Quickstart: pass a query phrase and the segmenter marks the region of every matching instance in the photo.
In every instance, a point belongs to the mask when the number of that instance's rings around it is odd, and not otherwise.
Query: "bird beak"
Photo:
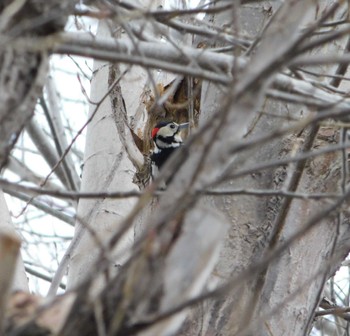
[[[179,130],[183,129],[188,128],[189,124],[189,122],[185,123],[184,123],[177,125],[179,126]]]

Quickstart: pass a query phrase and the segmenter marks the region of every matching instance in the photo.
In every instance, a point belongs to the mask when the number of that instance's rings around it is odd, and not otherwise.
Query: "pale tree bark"
[[[13,226],[11,219],[2,190],[0,190],[0,230],[3,235],[13,236],[13,239],[21,242]],[[12,290],[20,290],[27,291],[29,290],[27,278],[24,268],[23,262],[20,256],[17,258],[17,251],[16,258],[11,263],[15,263],[14,274],[12,274],[13,278],[11,282],[12,282]]]
[[[2,295],[0,299],[0,327],[3,331],[4,327],[4,318],[6,314],[7,302],[9,295],[16,266],[16,261],[19,250],[20,245],[20,241],[13,235],[3,231],[0,235],[0,246],[1,270],[2,276],[0,282],[0,287]]]
[[[95,62],[90,101],[94,103],[101,102],[100,106],[91,103],[91,114],[97,112],[89,125],[85,153],[82,187],[81,191],[96,191],[116,190],[125,191],[136,189],[132,177],[143,163],[142,154],[135,144],[132,136],[132,132],[142,139],[147,117],[145,106],[151,91],[157,91],[157,84],[167,85],[173,77],[163,72],[157,74],[153,71],[143,69],[140,67],[132,68],[118,64],[111,66],[104,62]],[[70,249],[66,252],[70,256],[68,280],[68,288],[78,284],[84,280],[90,271],[90,267],[94,262],[100,252],[101,246],[97,247],[95,233],[100,244],[104,244],[112,234],[118,231],[121,221],[129,214],[136,201],[129,199],[116,201],[107,199],[102,201],[84,200],[80,201],[77,214],[78,219],[76,232]],[[112,36],[135,44],[136,34],[141,34],[148,39],[159,39],[162,33],[171,34],[157,25],[136,19],[121,24],[123,29],[113,29],[114,22],[101,23],[96,36],[100,39]],[[119,243],[112,256],[116,266],[120,266],[126,259],[133,243],[134,235],[134,228],[130,228],[128,236]],[[163,1],[141,1],[136,4],[145,10],[157,9],[163,5]],[[116,17],[122,20],[122,12],[116,12]],[[174,42],[177,36],[173,36]]]
[[[90,114],[97,112],[88,127],[87,141],[86,145],[82,186],[82,191],[95,191],[116,190],[127,191],[136,188],[131,179],[134,173],[142,164],[143,157],[133,142],[130,128],[132,127],[134,133],[140,136],[146,120],[145,107],[146,93],[149,89],[151,72],[147,72],[140,68],[133,68],[116,65],[112,66],[104,62],[94,62],[94,77],[91,89],[91,102],[101,102],[100,106],[92,104]],[[72,244],[73,253],[69,251],[71,255],[69,268],[68,283],[69,287],[79,284],[84,280],[91,270],[91,266],[96,260],[101,248],[97,246],[93,236],[89,230],[95,232],[100,243],[104,245],[112,234],[118,231],[121,222],[128,214],[136,202],[130,199],[116,201],[107,199],[102,201],[81,200],[77,212],[78,224]],[[150,28],[147,24],[140,27],[141,22],[124,23],[124,32],[114,31],[114,21],[100,24],[97,34],[98,38],[114,36],[120,39],[133,40],[133,33],[137,30],[148,36]],[[134,231],[131,227],[128,236],[119,243],[112,256],[115,263],[114,270],[126,260],[133,242]],[[144,1],[140,5],[147,9],[156,7],[154,2]]]
[[[63,29],[67,18],[67,9],[74,3],[55,1],[48,4],[44,1],[25,1],[21,2],[9,0],[4,1],[0,4],[1,26],[0,24],[1,44],[6,47],[1,49],[0,61],[1,71],[0,76],[1,94],[0,98],[1,102],[0,121],[1,119],[0,158],[0,168],[3,168],[6,164],[8,156],[25,124],[29,121],[33,113],[37,98],[40,96],[47,72],[47,62],[48,58],[45,50],[37,52],[28,52],[12,46],[12,40],[19,36],[29,36],[33,37],[44,36],[54,33]],[[50,12],[54,14],[50,19],[49,16]],[[42,17],[46,15],[48,16],[44,21]]]
[[[296,66],[295,57],[309,51],[323,53],[343,47],[344,39],[322,41],[320,30],[338,24],[348,11],[346,4],[290,0],[282,3],[243,1],[247,6],[232,5],[220,1],[213,7],[206,37],[217,32],[218,41],[209,40],[217,49],[207,52],[173,43],[176,35],[157,45],[158,39],[169,33],[168,26],[195,31],[197,26],[173,20],[174,13],[135,8],[136,4],[118,3],[117,8],[106,1],[98,15],[109,15],[110,21],[102,24],[95,44],[92,36],[80,40],[69,34],[62,35],[60,44],[48,47],[59,53],[70,51],[78,55],[89,54],[103,61],[95,63],[91,95],[91,110],[87,136],[81,194],[57,192],[55,196],[80,198],[75,235],[50,289],[53,295],[69,260],[69,292],[60,299],[53,298],[49,308],[62,307],[70,314],[58,314],[55,329],[52,322],[41,324],[50,308],[37,309],[27,326],[44,326],[49,333],[64,335],[249,335],[298,335],[309,334],[325,282],[349,252],[348,214],[343,207],[349,197],[345,130],[338,145],[333,145],[339,135],[339,127],[319,127],[318,123],[349,109],[349,100],[341,90],[334,90],[347,68],[331,66],[310,69],[322,75],[338,75],[330,81],[307,75]],[[141,137],[144,124],[140,115],[151,68],[158,68],[208,80],[203,85],[198,129],[167,163],[158,179],[141,193],[138,201],[115,194],[114,200],[108,192],[133,190],[132,177],[141,164],[142,157],[134,142],[131,129]],[[137,76],[138,68],[130,69],[119,64],[112,66],[105,61],[120,61],[147,67]],[[228,42],[237,47],[231,55],[222,55]],[[171,177],[166,190],[158,191],[156,186]],[[144,23],[138,18],[147,19],[152,29],[141,32]],[[141,229],[133,242],[133,228],[141,222]],[[138,80],[133,100],[131,82]],[[116,23],[122,27],[122,33],[110,28]],[[164,97],[155,95],[154,102],[160,105]],[[130,18],[136,18],[134,26],[125,24]],[[23,327],[14,335],[23,335],[28,329]],[[322,42],[318,49],[311,44]],[[242,41],[248,35],[251,42]],[[150,108],[148,117],[154,117]]]
[[[228,101],[224,114],[225,125],[220,119],[219,113],[217,122],[214,118],[215,112],[209,119],[209,123],[203,124],[207,129],[207,133],[202,134],[200,146],[193,145],[190,159],[180,169],[173,184],[169,186],[164,195],[160,198],[158,206],[148,222],[152,230],[159,230],[160,240],[164,234],[163,229],[170,236],[169,228],[163,227],[163,222],[170,216],[183,216],[187,208],[195,202],[189,190],[202,187],[213,180],[217,174],[216,170],[230,163],[224,160],[229,151],[227,140],[236,140],[243,136],[254,115],[254,111],[259,105],[261,99],[255,99],[256,95],[261,96],[264,92],[265,86],[254,88],[254,81],[258,80],[264,70],[289,51],[298,37],[295,35],[286,46],[280,47],[280,54],[273,55],[274,58],[268,58],[263,48],[258,56],[265,56],[265,63],[261,65],[257,56],[251,64],[247,65],[241,76],[246,79],[237,85],[235,96],[238,101]],[[141,261],[141,265],[137,264],[127,270],[125,282],[143,281],[144,289],[138,288],[139,293],[132,293],[130,298],[124,298],[131,302],[141,298],[140,309],[137,313],[141,317],[148,312],[147,308],[142,306],[141,302],[150,299],[156,295],[161,295],[158,307],[160,314],[165,313],[168,308],[191,298],[203,289],[204,282],[199,281],[203,275],[202,271],[195,272],[191,280],[195,289],[181,295],[173,295],[169,302],[169,293],[160,294],[160,289],[167,284],[173,274],[169,272],[162,273],[162,266],[154,272],[157,276],[147,273],[145,266]],[[146,334],[151,334],[157,331],[165,334],[176,331],[179,327],[183,318],[178,316],[150,329]],[[187,251],[182,249],[181,260],[189,260],[191,254],[207,255],[208,259],[201,260],[207,276],[212,264],[211,253],[204,253],[206,247],[202,250],[189,247]],[[218,231],[214,234],[205,226],[198,225],[199,236],[220,237],[221,230],[219,221],[210,227]],[[192,220],[203,213],[203,208],[199,207],[189,214],[188,222],[198,224],[197,220]],[[163,243],[171,246],[175,251],[177,244],[164,238]],[[197,172],[194,167],[199,168],[203,163],[203,148],[205,149],[204,170]],[[216,139],[216,128],[208,128],[211,123],[220,128],[220,133]],[[178,270],[179,283],[183,282],[185,274]],[[172,260],[171,254],[162,257],[166,266],[168,260]],[[298,26],[301,23],[292,16],[291,20],[295,20],[294,25]],[[186,237],[186,219],[183,225],[184,235]],[[307,11],[310,4],[306,3],[302,9]],[[196,184],[191,186],[195,178]],[[176,294],[176,289],[171,288]],[[153,251],[157,256],[157,250]],[[151,292],[145,292],[146,288]],[[297,7],[296,12],[301,9]],[[177,266],[172,263],[173,268]],[[252,90],[246,93],[245,90]],[[142,274],[142,281],[139,275]],[[177,225],[181,225],[181,221]]]
[[[123,109],[122,101],[119,101],[120,116],[115,115],[110,98],[105,94],[110,90],[112,85],[120,87],[120,78],[116,77],[112,83],[108,81],[110,69],[108,63],[95,62],[90,101],[99,105],[92,104],[90,114],[97,112],[88,127],[87,141],[86,145],[84,163],[82,184],[81,191],[130,190],[135,187],[132,183],[132,173],[133,167],[131,162],[128,158],[124,147],[118,136],[118,125],[120,121],[122,129],[126,127],[120,117]],[[134,203],[132,199],[121,200],[117,201],[106,199],[104,200],[80,200],[77,215],[78,219],[75,236],[72,242],[73,251],[69,253],[71,255],[68,279],[69,288],[82,282],[90,271],[90,266],[95,262],[101,246],[97,244],[96,240],[103,245],[107,238],[118,230],[118,223],[127,215]],[[133,234],[131,232],[114,256],[116,265],[124,261],[126,251],[131,248]],[[110,35],[110,28],[102,24],[99,28],[98,36]]]
[[[232,224],[214,276],[218,280],[235,278],[242,270],[250,269],[250,273],[236,285],[232,294],[222,299],[206,303],[195,311],[182,333],[188,335],[234,335],[256,334],[263,335],[300,335],[309,333],[313,320],[313,312],[320,299],[324,283],[347,254],[350,247],[346,242],[350,234],[347,225],[347,219],[342,216],[329,216],[331,209],[319,215],[320,209],[327,208],[328,202],[282,199],[278,197],[267,199],[256,199],[233,196],[215,197],[213,202]],[[282,185],[286,190],[296,190],[306,194],[319,191],[335,192],[339,191],[340,179],[340,156],[333,153],[320,158],[312,160],[306,164],[291,164],[273,171],[267,170],[228,183],[226,187],[257,189],[273,189]],[[237,157],[234,169],[252,166],[259,161],[278,160],[282,153],[289,152],[293,155],[309,149],[313,146],[324,146],[333,139],[330,135],[321,141],[322,131],[316,126],[304,130],[299,136],[293,135],[284,139],[279,138]],[[240,22],[248,22],[247,17],[251,18],[249,25],[241,24],[242,34],[255,34],[268,20],[268,16],[275,13],[278,6],[263,2],[270,10],[263,15],[260,5],[243,11]],[[314,224],[317,220],[321,221],[297,242],[293,244],[274,262],[256,272],[250,267],[262,260],[260,255],[267,256],[285,241]],[[279,128],[288,126],[288,122],[276,123],[274,117],[259,114],[247,130],[247,139],[262,136]],[[294,15],[291,7],[282,22],[274,21],[274,31],[270,26],[263,34],[273,35],[274,41],[265,45],[272,50],[278,50],[278,44],[282,45],[284,37],[282,29],[288,27],[288,20]],[[202,113],[214,112],[222,96],[218,90],[209,88],[202,104]],[[284,105],[264,101],[263,111],[283,116]],[[287,107],[290,116],[298,119],[304,111],[296,107]],[[315,7],[308,17],[318,17],[327,6],[319,8]],[[300,13],[307,13],[305,8],[294,13],[300,19]],[[288,29],[287,35],[301,24],[295,20],[296,27]],[[225,21],[220,15],[216,22],[225,25]],[[332,74],[333,68],[324,68],[323,72]],[[262,64],[264,59],[258,52]],[[219,99],[214,100],[215,92]],[[305,1],[302,6],[308,6]]]

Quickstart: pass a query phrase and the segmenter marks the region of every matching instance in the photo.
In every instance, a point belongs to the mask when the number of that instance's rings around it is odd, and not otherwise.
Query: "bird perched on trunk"
[[[153,178],[157,177],[159,171],[167,160],[172,154],[175,150],[181,146],[183,141],[180,132],[184,129],[188,127],[189,123],[178,124],[174,122],[168,121],[162,121],[153,128],[151,136],[154,143],[154,150],[150,156],[152,168],[152,176]]]
[[[148,154],[144,154],[144,163],[140,169],[134,174],[133,182],[138,185],[141,190],[149,184],[151,180],[157,177],[159,171],[174,151],[182,145],[181,130],[187,128],[189,123],[178,124],[174,122],[167,121],[163,121],[156,124],[151,133],[151,138],[155,147]],[[161,189],[165,189],[166,185],[164,181],[159,188]]]

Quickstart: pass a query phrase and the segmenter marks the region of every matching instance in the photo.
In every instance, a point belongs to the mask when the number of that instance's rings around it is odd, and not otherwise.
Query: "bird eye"
[[[170,128],[173,129],[176,127],[174,124],[170,124]]]

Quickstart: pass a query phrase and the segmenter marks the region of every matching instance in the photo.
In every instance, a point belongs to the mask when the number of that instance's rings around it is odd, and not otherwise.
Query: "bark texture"
[[[16,237],[12,239],[20,240],[18,236],[12,223],[11,219],[6,203],[2,190],[0,190],[0,232],[7,235]],[[13,278],[11,281],[12,285],[12,290],[20,290],[27,291],[29,290],[28,285],[27,279],[24,268],[23,262],[20,256],[18,258],[14,259],[13,263],[14,262],[16,266],[14,271]]]
[[[231,224],[219,262],[213,276],[213,281],[232,281],[235,285],[230,294],[211,302],[203,303],[201,307],[195,310],[182,330],[181,335],[303,335],[309,333],[313,322],[313,313],[318,304],[325,282],[349,251],[349,244],[344,241],[349,238],[348,217],[333,215],[331,210],[319,216],[319,210],[327,207],[328,202],[284,199],[280,197],[265,197],[257,198],[237,196],[214,197],[212,204],[223,213]],[[317,192],[340,192],[340,155],[332,153],[323,157],[285,166],[273,170],[267,169],[233,180],[226,184],[226,188],[273,189],[285,188],[307,194]],[[289,6],[298,11],[296,2],[291,1],[280,8],[279,4],[267,2],[243,10],[239,13],[242,24],[243,33],[256,34],[268,19],[270,15],[289,13],[280,22],[275,20],[263,33],[262,42],[263,46],[256,51],[262,67],[267,66],[263,62],[270,56],[275,57],[293,37],[286,37],[298,28],[301,11],[309,19],[323,12],[311,2],[298,5],[307,6],[297,14]],[[254,166],[258,162],[281,159],[287,154],[295,155],[303,151],[328,145],[333,141],[336,130],[330,132],[316,127],[312,127],[300,133],[271,141],[236,157],[232,175],[235,171]],[[275,119],[278,114],[283,118],[284,111],[288,110],[289,115],[297,119],[305,113],[301,106],[286,106],[266,100],[261,105],[263,110],[246,129],[245,137],[248,141],[289,125],[287,121],[282,122]],[[217,90],[209,85],[201,106],[207,106],[209,115],[214,112],[222,96]],[[271,257],[281,246],[285,247],[274,261],[265,264],[265,257]],[[307,228],[307,232],[298,238],[287,248],[284,243]],[[228,21],[220,15],[214,22],[221,24]],[[273,39],[266,43],[264,53],[264,37]],[[333,68],[323,68],[325,72],[331,72]],[[289,21],[295,14],[298,19]],[[241,272],[247,275],[240,279]],[[307,13],[307,7],[314,9]],[[274,117],[267,115],[273,111]],[[296,25],[292,30],[289,24]],[[270,10],[261,11],[262,7]],[[250,68],[255,65],[246,65]]]
[[[216,4],[210,12],[211,16],[206,22],[217,30],[220,43],[213,43],[213,47],[236,47],[233,37],[249,36],[250,40],[241,48],[234,48],[234,56],[218,56],[215,71],[221,79],[203,83],[202,89],[198,130],[189,136],[184,144],[166,163],[159,178],[144,190],[137,201],[126,199],[80,199],[75,236],[59,271],[65,271],[66,261],[70,261],[68,293],[49,302],[49,307],[58,309],[56,329],[39,313],[51,311],[39,302],[31,316],[19,328],[13,328],[13,335],[25,335],[31,326],[44,334],[74,335],[189,335],[259,335],[306,335],[310,332],[325,282],[335,271],[350,250],[349,240],[350,236],[348,211],[344,211],[343,204],[349,197],[347,151],[334,151],[334,142],[340,142],[339,127],[319,125],[316,116],[326,118],[322,103],[326,101],[333,111],[334,103],[339,101],[339,107],[348,107],[348,100],[331,90],[339,84],[338,80],[320,81],[319,77],[308,77],[293,65],[294,57],[307,51],[323,53],[330,49],[338,52],[345,39],[339,39],[339,44],[323,42],[318,49],[311,44],[320,40],[327,20],[338,22],[348,10],[345,3],[288,0],[283,2],[254,1],[245,6]],[[165,112],[167,92],[160,96],[149,68],[137,76],[125,66],[95,62],[91,99],[91,111],[85,152],[82,191],[126,191],[136,187],[132,185],[132,177],[141,160],[132,132],[144,140],[149,130],[142,133],[144,107],[142,92],[148,84],[154,90],[153,110]],[[107,6],[111,14],[109,24],[101,25],[98,36],[128,37],[131,41],[104,44],[106,54],[97,56],[112,61],[115,51],[125,63],[151,66],[171,54],[170,61],[202,72],[202,78],[209,79],[208,71],[213,69],[209,56],[216,52],[204,53],[201,62],[192,57],[200,55],[200,50],[188,52],[174,44],[175,33],[157,51],[153,40],[165,34],[164,21],[174,28],[176,22],[156,10],[147,13],[147,31],[142,31],[138,18],[148,5],[136,10],[133,4],[121,2],[120,7]],[[316,69],[319,75],[328,74],[345,75],[346,67],[323,66]],[[125,75],[137,82],[134,101],[132,86],[123,81]],[[161,180],[172,180],[165,190],[157,190]],[[125,24],[123,17],[137,19],[134,26]],[[137,223],[140,228],[132,244],[132,232]],[[158,55],[162,50],[166,52],[150,65],[152,55]],[[113,20],[121,25],[120,31],[111,29]],[[182,108],[185,103],[170,107],[175,110]],[[188,78],[175,78],[174,83],[179,83]],[[174,17],[189,14],[179,11]],[[137,48],[137,37],[142,40]],[[322,155],[313,155],[325,149]]]
[[[0,29],[2,47],[0,53],[0,165],[0,169],[6,165],[8,156],[23,128],[33,114],[37,99],[41,94],[46,79],[48,55],[46,51],[32,52],[26,51],[26,46],[13,46],[12,42],[19,37],[33,37],[46,36],[63,30],[68,14],[74,3],[63,1],[52,1],[48,3],[44,1],[19,1],[7,0],[0,3],[0,16],[1,20]]]

